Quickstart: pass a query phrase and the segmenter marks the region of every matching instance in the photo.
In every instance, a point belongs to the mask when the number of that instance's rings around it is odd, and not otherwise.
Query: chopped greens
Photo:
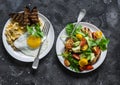
[[[66,31],[66,33],[70,36],[73,30],[74,26],[72,23],[70,24],[69,24],[65,27]]]
[[[88,44],[91,49],[92,46],[96,46],[97,45],[94,39],[87,37],[84,38],[86,39]]]
[[[63,52],[62,55],[64,58],[67,58],[72,55],[71,54],[70,52]]]
[[[78,42],[73,43],[73,46],[76,47],[80,45],[80,41],[76,41]]]
[[[66,32],[70,37],[71,35],[71,34],[75,26],[73,23],[68,24],[65,28],[66,30]],[[75,35],[80,32],[80,31],[82,28],[82,26],[80,25],[78,25],[75,30],[73,34]],[[83,32],[82,34],[84,35]]]
[[[68,59],[71,65],[70,66],[71,69],[77,71],[75,72],[79,72],[79,65],[77,60],[72,57],[72,55],[71,55],[66,59]]]
[[[109,39],[108,39],[104,37],[101,38],[103,39],[99,39],[95,40],[91,38],[87,37],[85,37],[89,46],[89,47],[98,46],[99,46],[102,51],[106,50],[107,48],[108,42],[109,44]]]
[[[78,25],[75,30],[74,33],[75,36],[77,33],[80,33],[80,31],[82,28],[82,26],[80,25]]]
[[[109,42],[109,39],[108,39],[104,37],[100,40],[99,39],[99,43],[98,41],[97,43],[101,50],[103,50],[103,51],[107,49],[107,46]]]
[[[27,27],[26,27],[29,34],[37,37],[41,37],[41,39],[44,35],[42,31],[41,32],[40,24],[34,24],[30,26],[28,24]]]

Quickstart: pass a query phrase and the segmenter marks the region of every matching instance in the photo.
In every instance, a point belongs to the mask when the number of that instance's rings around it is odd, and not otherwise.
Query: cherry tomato
[[[80,42],[80,46],[85,46],[83,45],[87,44],[87,42],[85,38],[83,38]]]

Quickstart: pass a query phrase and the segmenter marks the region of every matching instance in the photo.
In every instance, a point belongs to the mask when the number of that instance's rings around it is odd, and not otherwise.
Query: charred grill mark
[[[83,33],[90,35],[88,36],[92,38],[92,33],[89,28],[85,27],[84,28],[80,30],[83,32],[85,32]]]
[[[34,7],[30,12],[30,8],[29,7],[25,7],[24,10],[24,12],[22,13],[12,13],[8,15],[14,20],[12,21],[15,21],[19,23],[19,24],[23,26],[30,25],[34,24],[39,22],[38,13],[37,7]]]

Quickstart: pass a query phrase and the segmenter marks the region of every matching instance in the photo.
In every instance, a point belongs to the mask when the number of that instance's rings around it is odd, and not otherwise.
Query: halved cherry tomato
[[[83,66],[88,65],[88,60],[86,58],[82,58],[83,59],[80,59],[79,64],[81,67],[85,67]]]
[[[87,44],[87,42],[85,38],[82,38],[81,43],[80,41],[80,46],[85,46],[83,45]]]
[[[97,39],[102,38],[102,32],[101,31],[97,31],[95,32],[96,34]]]
[[[91,65],[87,65],[85,68],[85,70],[89,70],[93,69],[93,66]]]
[[[92,37],[95,39],[99,39],[102,38],[102,32],[101,31],[97,31],[92,33]]]
[[[92,70],[94,67],[91,65],[87,65],[83,67],[80,67],[81,72],[82,71],[87,70]]]
[[[84,37],[80,34],[76,34],[76,37],[80,40]]]
[[[82,66],[79,67],[80,71],[84,71],[85,70],[84,67],[80,67]]]
[[[83,47],[82,45],[82,50],[84,51],[88,49],[88,45],[86,43]]]

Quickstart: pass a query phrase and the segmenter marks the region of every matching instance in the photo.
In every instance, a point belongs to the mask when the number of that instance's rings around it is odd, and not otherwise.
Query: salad
[[[105,38],[101,31],[100,30],[93,32],[88,28],[84,26],[80,25],[77,25],[77,26],[74,32],[72,33],[74,34],[71,34],[75,26],[75,24],[71,23],[69,24],[67,24],[66,28],[65,26],[66,34],[68,35],[66,39],[64,44],[65,48],[64,47],[64,52],[62,52],[62,56],[64,59],[64,64],[66,67],[70,67],[70,69],[75,70],[73,71],[78,72],[88,70],[92,70],[94,68],[93,65],[94,64],[97,62],[101,54],[101,52],[106,50],[107,48],[108,42],[109,44],[109,39]]]

